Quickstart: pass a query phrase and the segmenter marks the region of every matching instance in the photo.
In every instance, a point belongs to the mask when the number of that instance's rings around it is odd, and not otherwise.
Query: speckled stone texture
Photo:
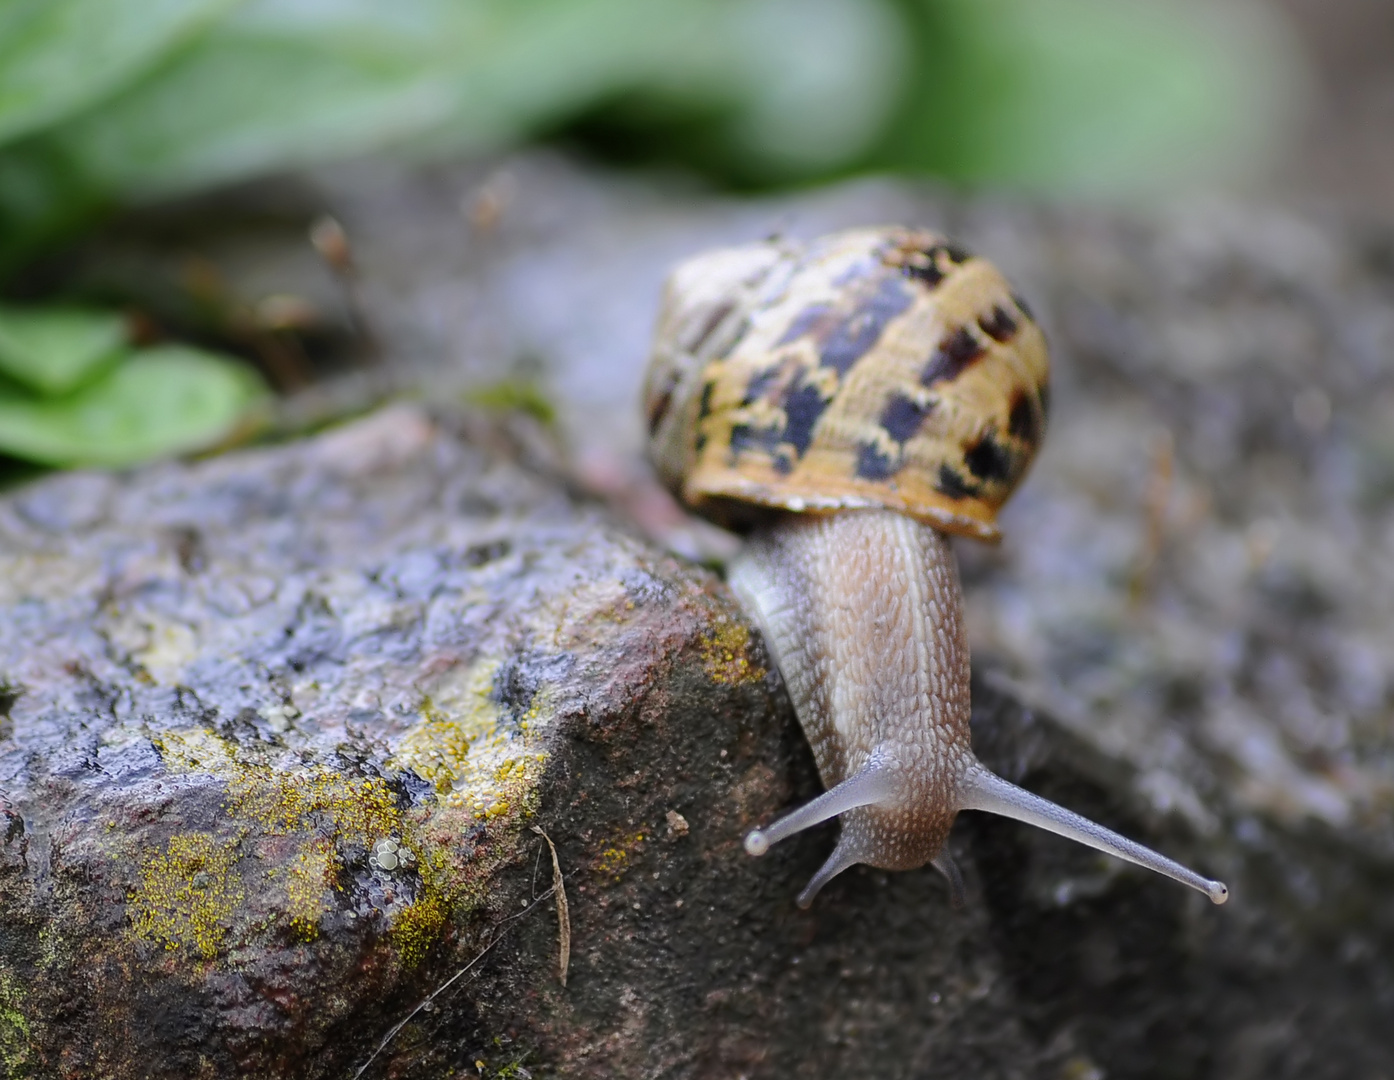
[[[365,1076],[708,1077],[1336,1078],[1393,1076],[1394,805],[1394,229],[1219,202],[1126,214],[955,200],[908,186],[869,182],[788,199],[736,201],[600,174],[537,155],[487,167],[340,169],[187,211],[205,228],[117,231],[78,260],[74,280],[109,291],[116,280],[158,312],[190,235],[244,303],[287,291],[344,314],[302,239],[310,215],[332,209],[354,238],[361,300],[394,379],[438,397],[505,378],[532,382],[557,405],[562,454],[519,425],[400,406],[310,439],[122,477],[57,476],[0,500],[0,799],[0,1059],[13,1076],[351,1076],[426,995],[474,965],[395,1035]],[[687,253],[783,229],[803,236],[880,220],[936,228],[994,259],[1035,309],[1054,347],[1053,413],[1041,458],[1003,514],[1001,548],[959,543],[975,666],[973,746],[989,768],[1230,883],[1228,906],[1021,825],[965,813],[949,841],[971,899],[956,913],[936,872],[849,870],[800,913],[792,899],[832,848],[833,824],[748,859],[742,832],[818,791],[811,759],[760,644],[716,576],[642,538],[644,530],[689,553],[714,549],[660,500],[639,461],[638,385],[664,268]],[[570,899],[573,963],[562,988],[549,856],[532,824],[555,840]]]

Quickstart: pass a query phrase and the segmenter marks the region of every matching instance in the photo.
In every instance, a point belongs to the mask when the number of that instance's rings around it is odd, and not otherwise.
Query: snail
[[[650,457],[663,483],[699,514],[747,535],[728,569],[728,582],[760,631],[783,678],[826,789],[824,794],[745,838],[746,851],[761,856],[776,842],[839,815],[842,829],[834,851],[796,900],[805,909],[828,880],[856,863],[900,871],[931,864],[947,878],[954,904],[962,904],[964,886],[945,844],[957,812],[973,808],[1024,821],[1171,877],[1223,904],[1227,887],[999,777],[977,761],[970,744],[969,658],[958,575],[949,534],[997,541],[996,513],[1034,458],[1045,428],[1049,363],[1044,337],[1027,307],[992,264],[933,233],[901,228],[864,228],[833,234],[803,246],[776,240],[710,252],[679,265],[667,283],[644,389]]]

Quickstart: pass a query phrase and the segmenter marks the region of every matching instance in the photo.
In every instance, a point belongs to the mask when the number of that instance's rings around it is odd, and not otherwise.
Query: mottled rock
[[[121,477],[62,475],[0,504],[0,664],[8,706],[0,766],[6,825],[0,883],[5,948],[0,963],[0,1054],[13,1075],[135,1076],[344,1075],[450,965],[486,946],[504,914],[548,886],[533,870],[534,821],[555,835],[573,883],[578,929],[593,926],[590,898],[661,860],[668,809],[726,833],[750,821],[782,786],[752,755],[785,737],[769,697],[759,652],[715,580],[633,540],[517,462],[498,430],[476,423],[473,438],[402,406],[301,444]],[[556,922],[519,994],[562,996],[548,967]],[[748,793],[710,813],[700,789],[713,771]],[[659,906],[685,894],[684,883],[647,880],[641,892]],[[709,853],[713,872],[731,875],[742,860],[735,841]],[[494,1026],[448,1056],[494,1058]],[[572,984],[584,984],[597,937],[579,936]],[[520,964],[515,943],[497,951],[506,970]],[[684,694],[701,698],[702,713],[672,707]],[[476,1014],[475,991],[449,1007]],[[385,1056],[412,1048],[408,1031]]]

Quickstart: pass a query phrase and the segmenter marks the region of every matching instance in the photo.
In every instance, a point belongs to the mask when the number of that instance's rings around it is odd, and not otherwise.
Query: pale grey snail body
[[[828,791],[745,840],[750,854],[834,816],[842,817],[838,846],[798,899],[802,907],[837,873],[859,862],[894,871],[936,865],[959,900],[963,887],[945,846],[954,818],[963,809],[985,810],[1026,821],[1174,878],[1223,903],[1227,887],[996,776],[977,761],[970,744],[969,657],[956,564],[945,531],[995,539],[995,513],[1026,469],[1044,430],[1047,364],[1041,332],[993,267],[930,233],[866,228],[828,237],[804,248],[774,243],[712,253],[683,265],[670,281],[645,391],[653,457],[661,475],[684,500],[717,520],[749,527],[745,546],[729,566],[729,583],[759,627],[786,685]]]

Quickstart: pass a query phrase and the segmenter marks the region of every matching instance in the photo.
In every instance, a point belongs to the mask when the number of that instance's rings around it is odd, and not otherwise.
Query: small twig
[[[1166,538],[1167,516],[1172,494],[1175,468],[1174,457],[1174,440],[1169,430],[1162,430],[1153,437],[1151,467],[1144,498],[1145,527],[1142,547],[1130,577],[1129,588],[1129,603],[1135,609],[1141,608],[1151,592],[1157,567]]]
[[[367,354],[372,360],[381,360],[382,353],[359,288],[358,268],[348,236],[340,222],[331,215],[324,213],[311,224],[309,232],[310,242],[329,268],[342,292],[352,328],[358,335]]]
[[[534,825],[531,829],[545,840],[550,850],[553,870],[553,893],[555,893],[559,927],[559,976],[562,987],[566,986],[570,955],[571,933],[568,902],[564,886],[564,880],[555,845],[541,827]]]
[[[502,920],[493,927],[493,935],[489,943],[467,964],[423,999],[410,1013],[390,1029],[370,1056],[353,1076],[353,1080],[359,1080],[373,1062],[404,1027],[436,999],[476,965],[502,939],[502,929],[509,923],[525,916],[549,897],[554,890],[548,890],[521,911]]]
[[[537,895],[536,884],[536,877],[540,862],[541,849],[539,847],[535,858],[530,887],[531,896],[535,899]]]

